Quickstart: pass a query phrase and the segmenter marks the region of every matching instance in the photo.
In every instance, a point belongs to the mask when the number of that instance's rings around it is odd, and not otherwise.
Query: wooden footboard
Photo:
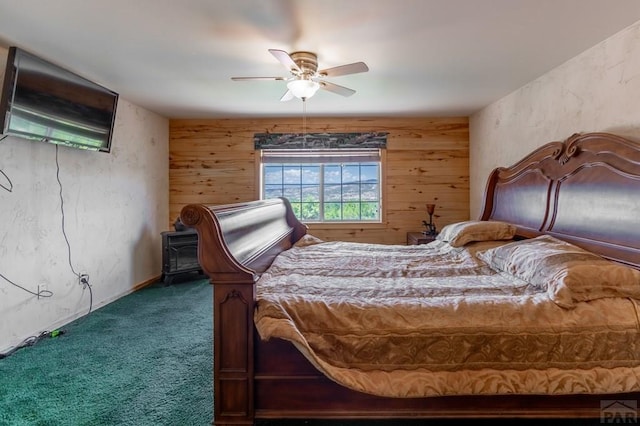
[[[255,294],[255,282],[278,254],[289,248],[306,233],[306,227],[296,219],[288,200],[276,199],[222,206],[186,205],[181,212],[181,220],[188,226],[195,228],[199,235],[198,256],[200,264],[214,286],[214,425],[254,424],[254,328],[253,317]]]

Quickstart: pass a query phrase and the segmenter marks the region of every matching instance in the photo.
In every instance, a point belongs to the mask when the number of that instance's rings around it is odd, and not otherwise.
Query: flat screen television
[[[118,94],[74,73],[16,47],[9,47],[6,67],[0,100],[0,128],[2,134],[43,141],[89,150],[103,152],[110,152],[118,98]]]

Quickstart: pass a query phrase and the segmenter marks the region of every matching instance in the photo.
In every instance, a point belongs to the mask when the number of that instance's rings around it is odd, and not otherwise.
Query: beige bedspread
[[[315,243],[309,235],[300,244],[280,254],[258,282],[255,322],[262,339],[278,337],[291,341],[319,369],[334,381],[356,390],[382,396],[405,397],[470,394],[537,394],[614,393],[640,390],[640,335],[636,302],[626,298],[598,300],[580,304],[574,309],[563,309],[549,300],[546,291],[504,274],[495,272],[474,256],[475,251],[503,243],[497,242],[475,243],[455,249],[440,241],[420,246],[397,246],[336,242]]]

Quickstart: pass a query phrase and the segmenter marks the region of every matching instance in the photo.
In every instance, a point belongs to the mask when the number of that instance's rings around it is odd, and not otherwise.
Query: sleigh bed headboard
[[[481,220],[502,220],[518,225],[518,235],[525,237],[548,234],[573,243],[610,259],[624,263],[640,269],[640,146],[637,142],[607,133],[574,134],[563,142],[552,142],[545,145],[511,167],[495,169],[489,176]]]

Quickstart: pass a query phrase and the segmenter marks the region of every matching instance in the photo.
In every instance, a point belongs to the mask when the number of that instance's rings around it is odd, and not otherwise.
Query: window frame
[[[384,227],[386,220],[386,210],[385,205],[386,193],[385,189],[386,173],[386,149],[370,149],[370,151],[376,151],[378,167],[378,184],[379,210],[378,219],[374,220],[339,220],[335,221],[331,220],[313,220],[301,219],[306,223],[317,229],[336,229],[348,227],[352,229],[355,224],[360,228],[377,228]],[[276,156],[276,150],[255,150],[256,179],[257,181],[256,190],[257,199],[263,199],[264,193],[264,167],[263,154],[265,151]],[[306,156],[306,161],[293,163],[291,164],[301,164],[303,163],[316,164],[323,162],[321,161],[313,163],[309,154],[301,151],[301,156]],[[322,177],[320,187],[320,209],[322,210],[324,183]],[[324,161],[325,164],[336,164],[337,162],[332,163]],[[326,150],[333,152],[337,152],[340,150]],[[295,153],[291,153],[291,157],[295,157]],[[357,162],[350,161],[355,164],[361,164]],[[362,161],[364,163],[373,161]]]

